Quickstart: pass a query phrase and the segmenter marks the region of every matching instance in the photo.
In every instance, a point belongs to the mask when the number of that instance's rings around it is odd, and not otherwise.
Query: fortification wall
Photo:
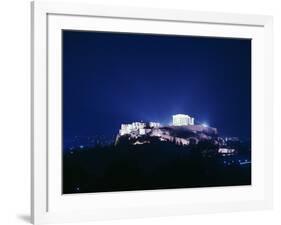
[[[201,125],[188,125],[190,126],[186,126],[186,128],[192,131],[200,132],[204,132],[212,134],[216,134],[218,133],[217,128],[208,127]]]

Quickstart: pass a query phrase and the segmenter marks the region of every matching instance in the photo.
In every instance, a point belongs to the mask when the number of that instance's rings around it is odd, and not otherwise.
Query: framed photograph
[[[60,222],[175,215],[194,213],[263,209],[272,207],[273,120],[272,17],[267,16],[198,12],[175,10],[120,7],[66,3],[40,2],[32,2],[32,200],[32,220],[34,224]]]

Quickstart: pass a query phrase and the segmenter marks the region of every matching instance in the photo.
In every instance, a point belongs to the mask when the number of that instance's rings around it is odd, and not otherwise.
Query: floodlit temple
[[[188,115],[182,114],[177,114],[172,116],[173,118],[173,126],[181,126],[194,125],[194,118],[193,118]]]

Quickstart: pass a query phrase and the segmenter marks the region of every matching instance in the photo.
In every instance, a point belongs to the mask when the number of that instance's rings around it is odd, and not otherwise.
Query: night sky
[[[165,124],[171,123],[173,114],[182,113],[195,117],[195,122],[203,122],[217,128],[221,136],[237,136],[241,138],[250,138],[251,134],[251,40],[243,39],[215,38],[183,36],[177,36],[98,32],[63,31],[63,129],[64,139],[70,139],[76,136],[87,136],[100,135],[111,136],[117,134],[121,123],[130,123],[136,121],[155,121]]]

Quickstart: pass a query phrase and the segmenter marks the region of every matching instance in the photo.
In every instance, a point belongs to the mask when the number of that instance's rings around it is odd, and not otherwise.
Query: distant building
[[[143,131],[146,125],[145,123],[137,122],[133,122],[135,123],[127,124],[122,124],[121,126],[121,130],[120,128],[119,133],[122,137],[122,135],[129,134],[133,132],[138,132],[143,133]]]
[[[222,155],[223,156],[228,156],[235,155],[237,153],[235,149],[226,148],[222,147],[224,148],[220,148],[218,149],[218,153]]]
[[[146,130],[144,128],[140,128],[139,131],[139,135],[145,135],[146,134]]]
[[[235,152],[235,149],[223,148],[219,148],[218,151],[218,153],[225,154],[230,154]]]
[[[149,122],[149,127],[152,128],[156,128],[160,127],[160,123],[154,122]]]
[[[120,128],[119,133],[122,137],[122,135],[131,134],[140,135],[144,135],[149,131],[152,129],[147,129],[147,127],[152,128],[158,128],[160,127],[160,123],[154,122],[145,123],[139,122],[134,122],[130,124],[122,124],[121,126],[121,130]]]
[[[173,118],[173,126],[181,126],[194,125],[194,118],[193,118],[188,115],[182,114],[177,114],[172,116]]]

